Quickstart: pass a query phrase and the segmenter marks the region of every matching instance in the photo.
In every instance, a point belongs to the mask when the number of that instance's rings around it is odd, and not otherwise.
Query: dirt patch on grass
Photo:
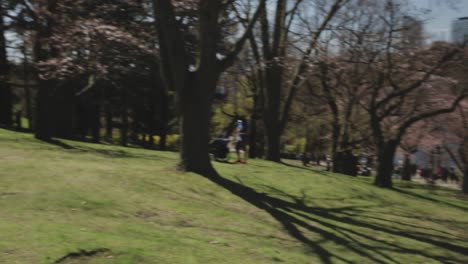
[[[147,219],[157,216],[158,214],[153,212],[145,211],[139,211],[135,213],[135,216],[139,218],[146,219]]]

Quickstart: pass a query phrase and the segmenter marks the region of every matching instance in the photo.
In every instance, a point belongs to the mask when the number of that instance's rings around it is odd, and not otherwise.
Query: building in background
[[[452,42],[455,43],[461,44],[467,41],[468,41],[468,17],[462,17],[457,19],[452,22]]]
[[[415,17],[410,16],[406,16],[404,17],[403,18],[403,29],[401,32],[401,36],[404,44],[414,48],[418,47],[422,47],[424,44],[424,28],[423,24],[420,20]]]

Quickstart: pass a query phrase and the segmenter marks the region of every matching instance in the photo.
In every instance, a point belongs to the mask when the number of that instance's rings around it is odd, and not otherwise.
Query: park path
[[[439,179],[440,180],[436,180],[435,185],[454,189],[461,190],[461,182],[457,183],[447,182],[445,182]],[[418,183],[429,185],[429,183],[423,178],[419,176],[414,176],[413,178],[412,176],[412,181]]]

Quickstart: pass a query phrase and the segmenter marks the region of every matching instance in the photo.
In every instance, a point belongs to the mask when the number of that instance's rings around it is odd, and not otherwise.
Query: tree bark
[[[0,124],[7,126],[12,126],[13,120],[12,112],[13,102],[13,95],[11,87],[8,83],[9,79],[9,67],[6,49],[5,29],[3,16],[4,10],[0,4]]]
[[[170,113],[169,104],[169,97],[166,89],[163,85],[161,81],[158,89],[160,90],[159,96],[160,98],[160,121],[159,128],[160,139],[159,146],[158,146],[160,150],[165,151],[167,148],[167,136],[169,128],[169,111]]]
[[[468,167],[464,169],[463,176],[463,182],[462,189],[463,193],[468,194]]]
[[[280,162],[281,149],[280,145],[282,130],[280,122],[281,92],[283,77],[283,70],[281,66],[274,62],[267,66],[266,73],[266,79],[267,89],[265,89],[265,97],[264,121],[267,132],[266,134],[267,142],[267,150],[266,159],[270,161]]]
[[[409,154],[406,154],[405,157],[402,170],[402,180],[409,181],[411,181],[412,172],[411,167],[411,161],[409,157]]]
[[[112,108],[109,102],[107,104],[106,102],[105,110],[106,130],[105,137],[107,141],[111,141],[113,137],[112,132],[113,134],[113,121]]]
[[[54,85],[53,81],[42,78],[38,75],[38,89],[36,97],[35,136],[37,139],[48,140],[55,134],[56,128],[56,118],[55,116],[56,112],[54,108],[55,103],[54,92],[53,94]],[[46,61],[51,55],[53,51],[53,47],[47,47],[48,38],[51,36],[54,23],[52,16],[55,12],[57,1],[55,0],[49,0],[42,5],[48,10],[48,14],[44,21],[35,21],[40,24],[35,37],[34,48],[35,63],[37,64],[42,61]]]
[[[398,144],[391,140],[391,141],[380,147],[378,151],[378,161],[377,174],[375,179],[374,184],[380,187],[387,188],[391,188],[393,184],[392,181],[392,176],[394,167],[393,162],[395,154],[396,149]]]
[[[281,153],[280,132],[278,128],[268,128],[266,133],[267,139],[267,150],[266,159],[270,161],[279,162],[281,161],[280,157]]]
[[[99,104],[97,102],[93,102],[91,108],[91,127],[92,139],[93,143],[99,143],[100,141],[100,130],[101,126],[100,117],[101,117],[100,108]]]
[[[257,115],[254,110],[250,117],[249,146],[249,158],[256,159],[258,154],[257,149]],[[255,103],[255,98],[254,100],[254,105]]]
[[[334,118],[334,119],[332,127],[332,156],[331,154],[333,166],[332,169],[333,172],[340,172],[338,166],[339,168],[338,164],[342,161],[338,160],[339,153],[338,155],[338,148],[340,132],[340,127],[338,117]]]
[[[69,88],[73,85],[70,84],[69,86],[61,86],[56,88],[58,89],[52,93],[55,94],[50,96],[53,101],[54,114],[50,117],[55,119],[53,121],[55,129],[53,136],[64,138],[72,138],[73,134],[74,126],[74,122],[76,117],[74,114],[75,111],[74,106],[75,100],[73,91]]]
[[[121,139],[121,145],[123,146],[127,146],[128,142],[129,119],[128,108],[127,96],[127,92],[125,87],[122,88],[122,93],[123,97],[122,98],[121,119],[121,126],[120,131],[121,131],[120,135]]]
[[[51,138],[55,132],[55,112],[53,108],[54,103],[54,99],[52,95],[51,89],[52,83],[46,80],[39,80],[38,91],[37,90],[36,100],[35,133],[35,137],[42,140],[47,140]]]
[[[196,73],[192,73],[186,88],[181,98],[181,121],[182,127],[181,136],[181,160],[179,164],[180,169],[197,173],[204,175],[208,174],[213,170],[209,156],[209,133],[212,99],[208,91],[214,91],[217,79],[206,82],[201,81],[200,76]]]
[[[22,47],[23,59],[23,63],[24,85],[25,96],[26,106],[26,116],[28,120],[28,127],[29,131],[34,129],[33,118],[33,111],[31,95],[31,88],[29,82],[30,82],[29,73],[29,62],[27,53],[26,49],[26,45],[25,43]],[[24,35],[23,37],[24,41],[26,41]]]

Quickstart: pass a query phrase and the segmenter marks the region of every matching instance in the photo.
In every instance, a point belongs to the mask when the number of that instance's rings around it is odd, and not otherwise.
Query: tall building
[[[468,41],[468,17],[462,17],[457,19],[452,22],[452,42],[456,43],[461,44],[467,41]]]

